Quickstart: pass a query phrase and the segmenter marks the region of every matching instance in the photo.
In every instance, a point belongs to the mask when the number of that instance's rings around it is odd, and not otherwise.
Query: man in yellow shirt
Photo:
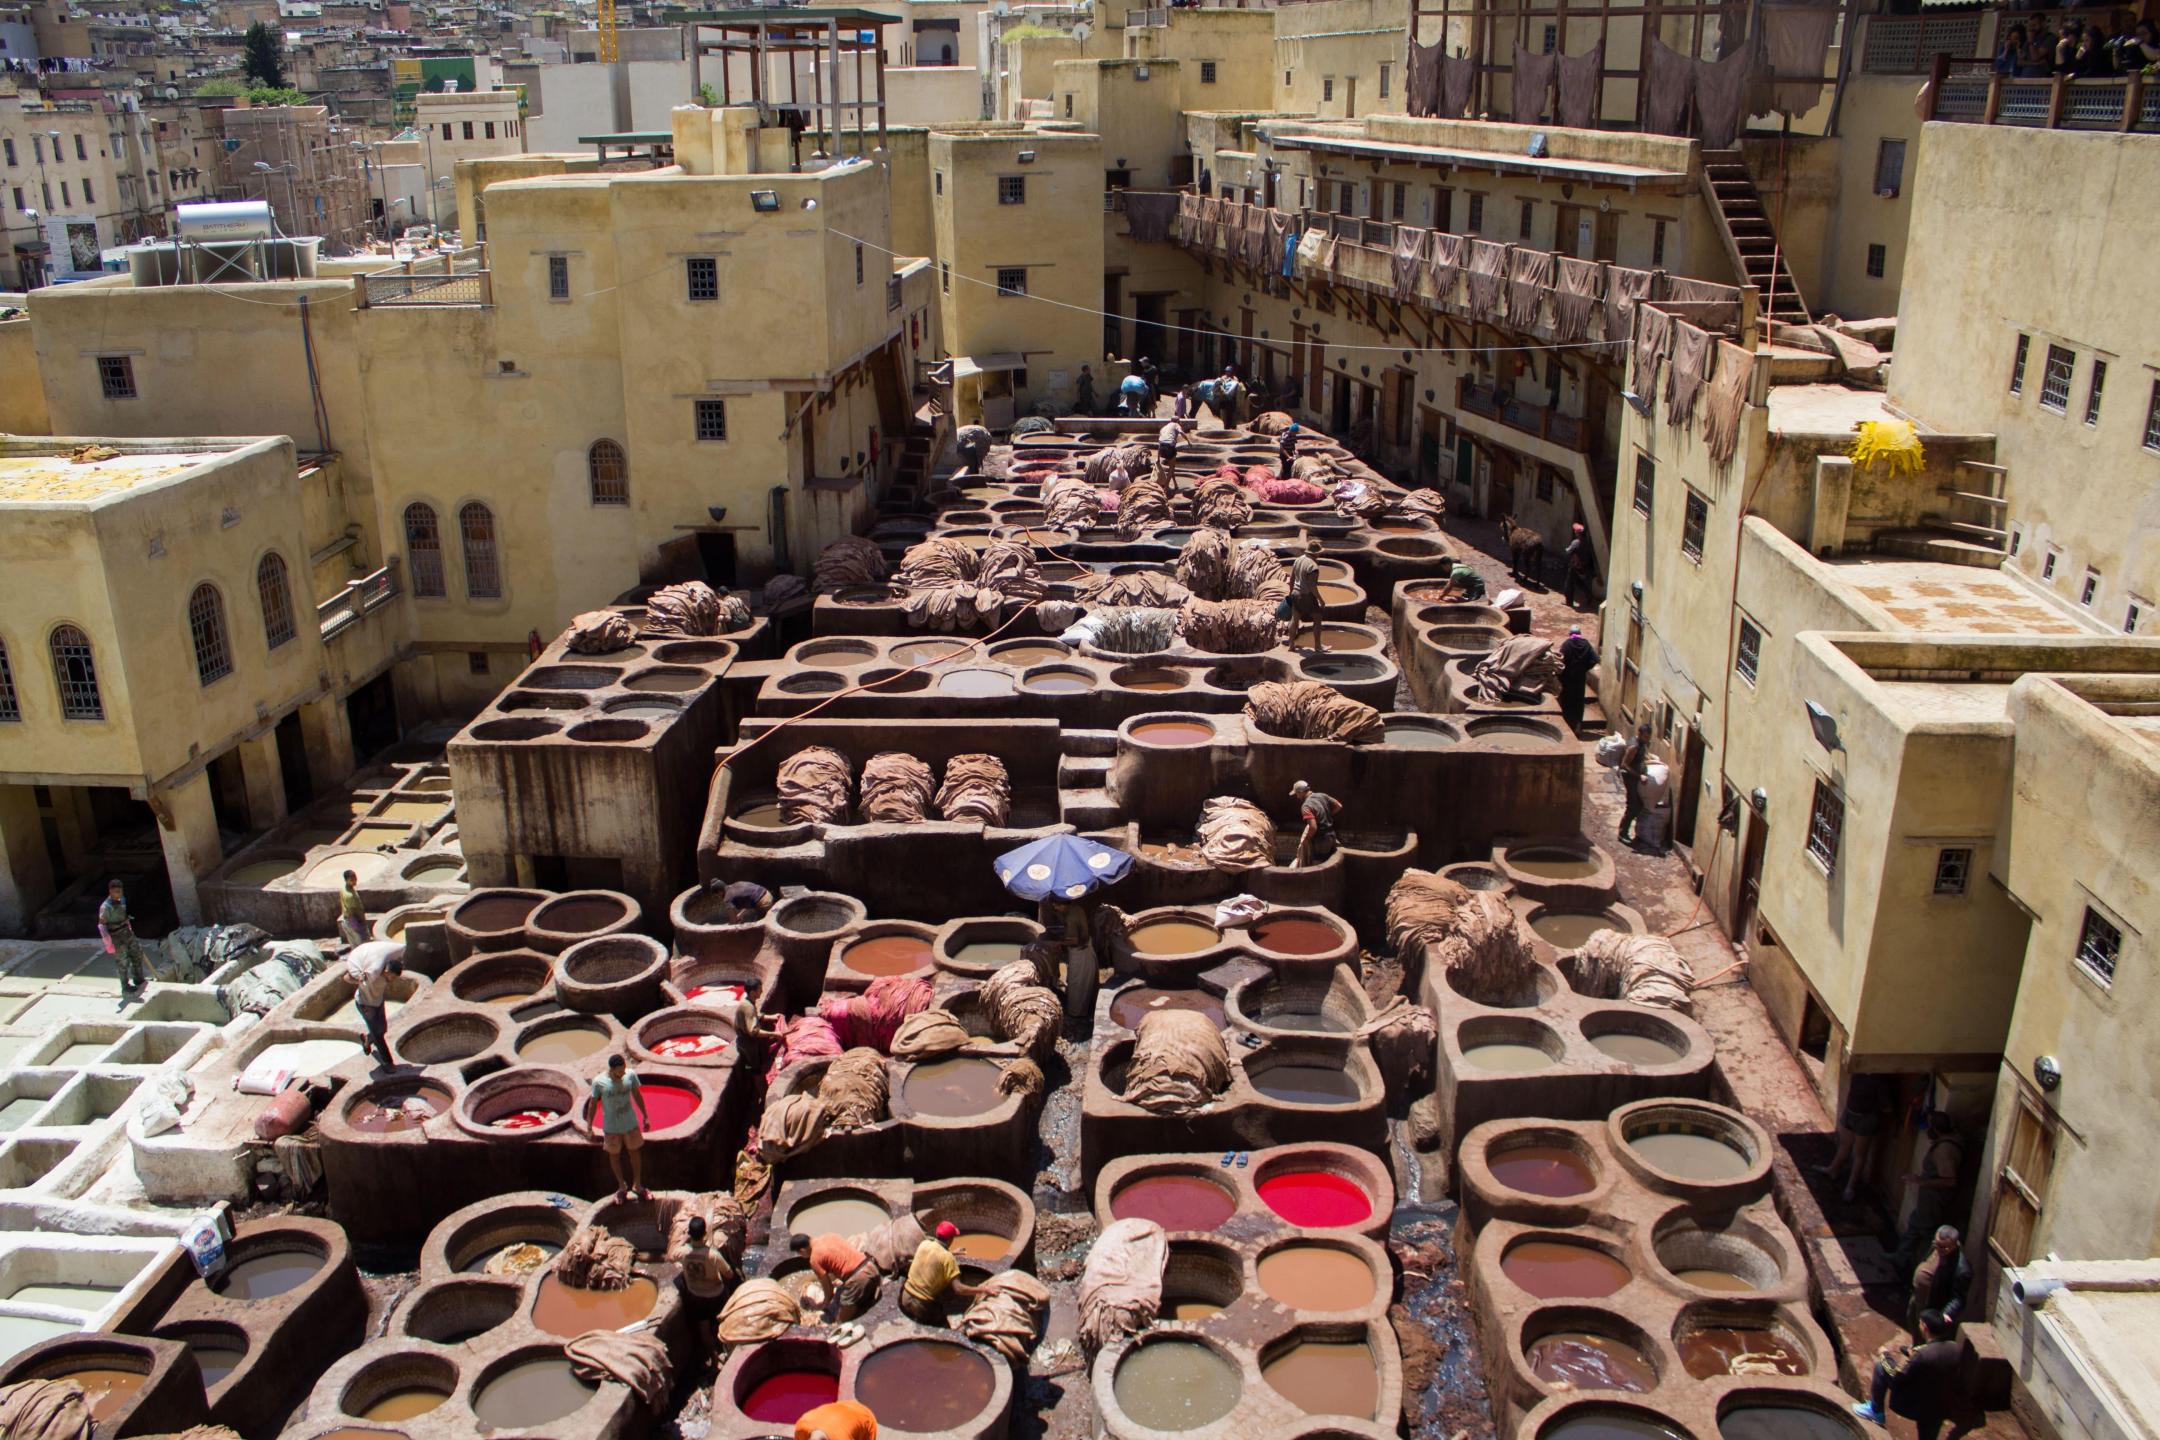
[[[339,901],[338,934],[350,951],[367,941],[367,917],[364,904],[357,891],[357,873],[348,869],[343,873]]]
[[[959,1264],[947,1245],[959,1235],[958,1227],[948,1221],[937,1224],[934,1238],[927,1238],[919,1245],[909,1266],[900,1299],[900,1307],[904,1314],[921,1324],[942,1327],[946,1324],[945,1297],[949,1294],[965,1300],[978,1294],[980,1288],[960,1279]]]

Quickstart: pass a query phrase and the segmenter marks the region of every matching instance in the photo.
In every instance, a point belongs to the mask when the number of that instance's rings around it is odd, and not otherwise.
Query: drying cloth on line
[[[1459,883],[1429,872],[1409,868],[1397,879],[1386,897],[1385,912],[1389,947],[1406,959],[1415,948],[1435,944],[1453,930],[1456,911],[1467,901],[1471,892]]]
[[[1011,782],[1004,762],[992,754],[965,753],[954,756],[946,762],[937,802],[940,815],[947,821],[978,821],[987,826],[998,827],[1005,824],[1010,812]]]
[[[661,588],[647,599],[645,629],[654,632],[692,636],[714,636],[746,628],[751,620],[748,604],[742,597],[733,594],[721,595],[702,582],[691,581]]]
[[[1729,464],[1737,448],[1741,418],[1749,392],[1754,357],[1751,351],[1722,339],[1717,346],[1716,370],[1704,407],[1703,433],[1706,447],[1712,459],[1721,467]]]
[[[1666,415],[1668,423],[1677,428],[1686,428],[1692,420],[1697,402],[1706,378],[1706,369],[1712,354],[1712,338],[1709,333],[1683,320],[1674,321],[1675,336],[1666,389]]]
[[[929,1008],[933,997],[932,982],[919,976],[895,975],[876,977],[862,993],[831,993],[819,999],[818,1014],[830,1024],[842,1048],[868,1047],[882,1052],[890,1048],[895,1035],[906,1019]]]
[[[765,1076],[768,1086],[791,1066],[805,1060],[839,1055],[843,1047],[829,1022],[814,1014],[789,1019],[784,1017],[776,1022],[773,1054]]]
[[[917,757],[903,752],[887,751],[872,755],[865,763],[860,783],[860,810],[864,820],[881,823],[919,823],[924,819],[935,789],[933,773],[928,765]]]
[[[1573,989],[1592,998],[1615,1000],[1689,1014],[1693,974],[1670,940],[1661,935],[1640,935],[1614,930],[1601,930],[1592,934],[1581,948],[1562,955],[1557,964]]]
[[[1118,507],[1117,530],[1121,537],[1131,539],[1148,530],[1169,524],[1172,518],[1170,500],[1166,486],[1151,472],[1134,475],[1121,495]]]
[[[1130,239],[1144,243],[1159,243],[1169,238],[1172,221],[1179,214],[1181,197],[1173,193],[1125,191],[1122,198]]]
[[[1417,287],[1417,277],[1426,261],[1428,232],[1399,224],[1396,228],[1396,242],[1392,263],[1392,276],[1395,288],[1403,298],[1414,298]]]
[[[1326,739],[1355,744],[1379,739],[1385,731],[1382,715],[1371,706],[1345,696],[1318,680],[1283,682],[1262,682],[1250,688],[1243,715],[1266,734],[1293,739]]]
[[[1552,292],[1555,340],[1564,343],[1578,342],[1589,336],[1592,317],[1597,307],[1598,264],[1562,255],[1557,261],[1557,282]]]
[[[1041,976],[1035,964],[1025,959],[1011,962],[992,974],[978,990],[978,1003],[997,1036],[1030,1054],[1046,1054],[1055,1044],[1061,1024],[1062,1008],[1058,995],[1041,983]]]
[[[1190,1011],[1157,1011],[1143,1017],[1136,1031],[1123,1100],[1157,1114],[1187,1115],[1205,1108],[1229,1086],[1228,1059],[1221,1032],[1206,1016]]]
[[[26,1380],[0,1389],[0,1435],[10,1440],[90,1440],[95,1430],[86,1391],[81,1384],[65,1380]]]
[[[1223,201],[1215,196],[1202,200],[1199,232],[1201,244],[1208,248],[1221,248],[1222,239]]]
[[[757,1158],[766,1165],[776,1165],[811,1148],[825,1137],[831,1122],[827,1108],[817,1095],[796,1090],[767,1103],[759,1124]]]
[[[1151,1326],[1160,1307],[1168,1250],[1167,1236],[1160,1224],[1144,1219],[1122,1219],[1105,1226],[1088,1251],[1079,1289],[1080,1339],[1090,1353]]]
[[[1019,1095],[1031,1099],[1040,1097],[1047,1088],[1046,1076],[1036,1061],[1024,1057],[1013,1060],[1002,1067],[996,1091],[1001,1096]]]
[[[1552,280],[1554,256],[1549,252],[1517,248],[1511,254],[1508,313],[1511,324],[1519,329],[1534,325],[1541,316],[1543,300]]]
[[[1440,118],[1462,118],[1471,106],[1477,74],[1477,60],[1468,56],[1450,56],[1443,59],[1440,108]]]
[[[1823,92],[1823,74],[1832,32],[1837,20],[1837,7],[1814,4],[1764,4],[1759,8],[1767,63],[1778,82],[1771,87],[1769,110],[1795,119],[1815,107]]]
[[[1755,54],[1751,47],[1743,46],[1720,60],[1697,60],[1694,64],[1696,101],[1701,142],[1705,150],[1723,150],[1732,146],[1744,114],[1746,96],[1754,68]]]
[[[1168,647],[1176,633],[1178,610],[1165,608],[1108,607],[1091,611],[1059,634],[1059,638],[1070,645],[1091,644],[1112,654],[1135,655],[1156,652]]]
[[[1709,329],[1733,329],[1739,324],[1741,302],[1739,292],[1734,288],[1696,279],[1669,275],[1661,304],[1672,308],[1674,313]]]
[[[1693,87],[1695,68],[1689,58],[1653,36],[1651,42],[1644,108],[1644,129],[1651,133],[1677,135],[1682,133],[1686,107]]]
[[[1465,261],[1468,240],[1464,236],[1436,231],[1432,236],[1427,252],[1428,277],[1436,304],[1445,307],[1455,303],[1457,281]]]
[[[816,588],[822,591],[878,582],[885,578],[887,571],[882,552],[876,544],[862,537],[850,536],[832,542],[821,551],[814,565]]]
[[[1647,303],[1635,308],[1634,369],[1634,388],[1647,404],[1655,402],[1659,375],[1672,345],[1674,320],[1670,314]]]
[[[561,1284],[574,1289],[612,1291],[626,1288],[634,1272],[635,1249],[629,1240],[614,1235],[604,1226],[588,1222],[574,1232],[554,1259],[552,1271]]]
[[[1604,46],[1602,41],[1584,55],[1557,57],[1556,116],[1560,125],[1571,128],[1590,128],[1595,123],[1601,88]]]
[[[1016,1364],[1023,1362],[1034,1347],[1050,1303],[1050,1294],[1039,1279],[1021,1270],[1010,1270],[994,1275],[984,1282],[960,1319],[958,1328],[968,1337],[995,1349],[1008,1360]]]
[[[500,1278],[522,1277],[544,1269],[552,1257],[540,1246],[529,1241],[509,1245],[497,1251],[484,1263],[483,1273]]]
[[[1177,195],[1176,214],[1173,224],[1173,233],[1178,242],[1190,244],[1193,240],[1197,230],[1200,203],[1198,195],[1190,192]]]
[[[1093,487],[1081,479],[1065,476],[1053,480],[1043,489],[1042,498],[1045,514],[1045,523],[1049,528],[1075,532],[1092,527],[1097,522],[1102,510],[1101,499]]]
[[[1441,78],[1445,46],[1437,42],[1430,45],[1410,45],[1407,63],[1407,106],[1411,116],[1431,117],[1440,114],[1441,98]]]
[[[1511,111],[1513,120],[1519,124],[1535,124],[1543,115],[1554,72],[1556,56],[1549,54],[1530,51],[1518,43],[1515,47],[1511,91]]]
[[[890,1051],[894,1056],[918,1061],[953,1054],[967,1045],[973,1037],[950,1011],[933,1007],[912,1015],[902,1022],[891,1042]]]
[[[1275,826],[1266,813],[1250,801],[1231,797],[1216,797],[1205,802],[1196,832],[1200,857],[1214,869],[1227,873],[1251,872],[1272,865]]]
[[[787,823],[830,823],[844,818],[849,807],[853,776],[848,758],[829,747],[814,746],[795,752],[777,766],[776,785],[783,820]]]
[[[1525,930],[1504,898],[1494,892],[1474,892],[1455,910],[1452,929],[1435,944],[1426,944],[1423,953],[1424,975],[1443,974],[1458,992],[1479,1003],[1505,1007],[1533,1004],[1539,965],[1525,938]]]
[[[717,1322],[717,1337],[722,1345],[734,1345],[772,1339],[802,1320],[801,1310],[796,1298],[775,1280],[753,1279],[744,1282],[729,1298],[723,1307]]]
[[[1247,263],[1257,270],[1265,270],[1270,256],[1268,237],[1268,210],[1258,206],[1247,206],[1244,215],[1244,257]]]
[[[1274,606],[1289,593],[1288,570],[1266,543],[1258,540],[1240,541],[1233,551],[1226,582],[1228,598],[1262,600]]]
[[[827,1111],[829,1130],[861,1129],[882,1121],[888,1116],[889,1084],[883,1055],[873,1047],[863,1046],[847,1049],[826,1068],[817,1092]]]
[[[904,1214],[870,1230],[850,1237],[850,1243],[863,1252],[884,1275],[897,1275],[903,1273],[926,1236],[923,1224],[912,1214]]]
[[[1289,413],[1278,410],[1263,411],[1252,418],[1245,427],[1252,434],[1269,438],[1277,438],[1297,421]]]
[[[577,1378],[594,1386],[612,1379],[628,1386],[647,1410],[656,1413],[671,1391],[672,1367],[667,1345],[651,1331],[626,1334],[611,1330],[592,1330],[570,1340],[563,1349]]]
[[[1194,596],[1208,600],[1220,600],[1225,596],[1232,542],[1225,530],[1212,527],[1203,522],[1203,528],[1198,529],[1182,546],[1174,567],[1177,582]],[[1210,486],[1219,494],[1227,491],[1243,495],[1235,486],[1214,478],[1203,485],[1201,495],[1206,495]]]
[[[1468,241],[1469,256],[1466,273],[1470,311],[1476,318],[1496,322],[1503,318],[1507,246],[1496,242],[1473,239]]]
[[[1622,354],[1621,348],[1632,338],[1633,317],[1637,306],[1648,296],[1656,278],[1654,272],[1616,266],[1607,266],[1602,336],[1610,343],[1609,351],[1600,351],[1618,359]]]
[[[1294,274],[1296,236],[1289,217],[1279,211],[1270,210],[1268,214],[1267,226],[1269,261],[1269,268],[1287,279]]]
[[[575,616],[566,631],[565,647],[571,652],[583,654],[603,654],[622,649],[634,640],[636,629],[624,614],[611,610],[593,610]]]
[[[1559,673],[1557,647],[1550,639],[1534,636],[1515,636],[1481,658],[1474,670],[1469,694],[1487,703],[1530,703],[1547,689],[1557,690]]]
[[[1120,572],[1091,572],[1073,584],[1076,596],[1092,605],[1115,607],[1166,608],[1181,605],[1189,596],[1189,591],[1176,579],[1158,570]]]
[[[1196,650],[1211,654],[1256,654],[1275,648],[1279,626],[1273,604],[1261,600],[1244,599],[1215,602],[1195,598],[1187,601],[1180,611],[1179,632],[1186,643]]]

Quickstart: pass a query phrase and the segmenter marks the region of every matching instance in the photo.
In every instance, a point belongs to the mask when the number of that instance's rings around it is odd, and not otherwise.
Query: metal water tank
[[[273,233],[271,209],[267,201],[247,201],[183,204],[176,207],[175,231],[180,238],[195,242],[240,241],[269,238]]]

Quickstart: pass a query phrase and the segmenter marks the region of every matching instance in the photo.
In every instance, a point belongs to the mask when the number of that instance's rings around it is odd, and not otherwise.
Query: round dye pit
[[[416,1418],[437,1409],[449,1399],[447,1392],[424,1387],[410,1387],[389,1392],[359,1413],[359,1418],[374,1421],[399,1421]]]
[[[646,1047],[655,1054],[668,1059],[699,1061],[714,1061],[726,1054],[730,1046],[728,1040],[717,1034],[706,1032],[680,1034],[653,1041]],[[697,997],[693,994],[686,997],[694,1001]],[[697,987],[701,994],[704,987]]]
[[[1095,688],[1095,678],[1087,672],[1075,669],[1055,669],[1041,672],[1025,677],[1022,682],[1022,688],[1030,693],[1051,694],[1071,694],[1088,692]]]
[[[1564,1418],[1541,1431],[1537,1440],[1686,1440],[1683,1432],[1670,1424],[1640,1412],[1591,1407],[1569,1412]]]
[[[965,651],[968,647],[963,642],[947,640],[923,640],[900,645],[889,651],[891,660],[905,666],[917,666],[951,658]]]
[[[110,1418],[131,1401],[149,1380],[149,1374],[108,1367],[93,1367],[70,1370],[50,1378],[66,1379],[83,1387],[92,1420],[101,1422]]]
[[[1377,1290],[1370,1265],[1355,1252],[1317,1244],[1289,1244],[1260,1257],[1256,1275],[1263,1291],[1288,1308],[1323,1313],[1341,1313],[1361,1309],[1372,1302]]]
[[[885,1225],[892,1217],[882,1203],[859,1194],[845,1193],[814,1200],[798,1207],[789,1216],[790,1232],[815,1236],[828,1233],[846,1236],[861,1234]]]
[[[1344,935],[1336,927],[1324,921],[1300,917],[1282,917],[1264,920],[1253,926],[1249,932],[1254,943],[1273,953],[1292,955],[1317,955],[1336,950],[1344,944]]]
[[[224,1382],[246,1359],[246,1349],[241,1343],[220,1338],[207,1338],[199,1340],[191,1339],[186,1342],[202,1374],[204,1387],[208,1389]]]
[[[292,872],[300,863],[299,858],[277,858],[252,861],[229,872],[225,878],[232,883],[261,886]]]
[[[232,1265],[216,1289],[223,1298],[241,1300],[263,1300],[290,1292],[305,1283],[323,1267],[325,1257],[308,1251],[280,1250],[252,1256]]]
[[[1598,858],[1560,849],[1511,849],[1504,852],[1505,861],[1511,868],[1541,880],[1556,881],[1580,881],[1595,877],[1601,868]]]
[[[1854,1440],[1860,1430],[1851,1420],[1814,1406],[1768,1402],[1753,1402],[1734,1406],[1719,1416],[1719,1440]]]
[[[1542,1337],[1528,1347],[1525,1354],[1530,1370],[1541,1380],[1560,1389],[1620,1391],[1638,1393],[1654,1388],[1657,1374],[1648,1357],[1638,1348],[1614,1337],[1585,1331],[1559,1331]]]
[[[1318,585],[1319,596],[1324,605],[1336,606],[1354,603],[1361,598],[1361,593],[1357,588],[1344,584],[1323,582]]]
[[[1645,1162],[1668,1174],[1697,1181],[1720,1181],[1734,1179],[1746,1173],[1750,1167],[1747,1157],[1735,1147],[1713,1136],[1678,1130],[1629,1136],[1628,1143]]]
[[[1120,1408],[1136,1423],[1154,1430],[1174,1432],[1196,1429],[1218,1421],[1236,1406],[1241,1389],[1237,1373],[1228,1360],[1209,1347],[1196,1341],[1169,1339],[1139,1345],[1122,1357],[1113,1378],[1113,1390]]]
[[[611,1037],[606,1029],[596,1024],[568,1024],[531,1034],[517,1044],[516,1053],[520,1059],[534,1064],[575,1065],[600,1053],[609,1046]]]
[[[1488,1153],[1488,1167],[1497,1182],[1519,1192],[1551,1198],[1564,1198],[1589,1192],[1595,1187],[1595,1175],[1587,1159],[1566,1147],[1548,1145],[1528,1145]]]
[[[759,828],[779,828],[789,824],[777,799],[753,802],[732,812],[728,817],[732,821]]]
[[[1378,679],[1386,671],[1383,661],[1364,655],[1338,657],[1331,656],[1306,657],[1301,663],[1302,672],[1311,679],[1336,682]]]
[[[963,698],[998,698],[1012,696],[1016,689],[1014,676],[1008,671],[975,668],[944,671],[940,674],[935,688],[938,694]]]
[[[1394,748],[1421,750],[1437,750],[1448,749],[1459,743],[1461,737],[1451,729],[1439,725],[1404,722],[1391,722],[1384,725],[1383,743]]]
[[[952,958],[956,964],[974,968],[994,970],[1021,958],[1022,941],[976,941],[959,947],[952,951]]]
[[[509,1131],[534,1130],[552,1124],[561,1118],[566,1112],[550,1106],[530,1106],[503,1114],[490,1122],[491,1128]]]
[[[1361,1341],[1344,1342],[1309,1340],[1296,1343],[1262,1366],[1263,1378],[1272,1389],[1309,1414],[1347,1416],[1360,1419],[1375,1419],[1379,1400],[1379,1372],[1369,1346]]]
[[[1627,1284],[1631,1273],[1621,1261],[1594,1247],[1565,1241],[1525,1240],[1510,1247],[1501,1258],[1501,1270],[1511,1281],[1538,1299],[1595,1299],[1613,1295]]]
[[[686,1122],[694,1115],[701,1102],[700,1092],[687,1085],[667,1080],[641,1081],[640,1087],[649,1123],[645,1129],[648,1135],[667,1131]],[[601,1122],[601,1112],[597,1101],[587,1106],[586,1121],[597,1130]]]
[[[1561,737],[1557,729],[1532,722],[1501,720],[1472,721],[1466,729],[1472,741],[1500,751],[1517,752],[1543,751],[1557,744]]]
[[[985,1231],[964,1231],[947,1244],[948,1250],[957,1258],[965,1260],[988,1261],[1003,1260],[1012,1250],[1012,1239],[1007,1236]]]
[[[480,1422],[498,1428],[522,1428],[552,1423],[581,1409],[596,1393],[596,1388],[577,1378],[567,1358],[543,1357],[516,1364],[482,1385],[473,1398],[473,1409]]]
[[[1257,1184],[1258,1197],[1279,1216],[1294,1225],[1309,1228],[1328,1228],[1359,1224],[1368,1220],[1374,1211],[1370,1195],[1353,1180],[1333,1172],[1317,1170],[1297,1170],[1271,1176]]]
[[[1145,744],[1168,747],[1189,747],[1211,744],[1215,737],[1214,727],[1203,720],[1161,720],[1133,726],[1129,733],[1133,740]]]
[[[1223,1000],[1209,992],[1195,988],[1189,989],[1161,988],[1143,985],[1129,987],[1115,994],[1110,1007],[1110,1018],[1114,1024],[1135,1031],[1145,1015],[1170,1010],[1183,1010],[1206,1015],[1219,1029],[1227,1022]]]
[[[457,858],[445,856],[420,862],[406,870],[406,878],[417,883],[428,884],[444,884],[454,880],[463,868],[463,862]]]
[[[1243,1007],[1248,1018],[1269,1028],[1309,1034],[1347,1034],[1354,1028],[1350,1021],[1318,1008],[1304,1008],[1287,1005],[1269,1009],[1257,996],[1248,994]],[[1324,1003],[1324,997],[1315,996],[1306,1002],[1314,1007]]]
[[[1247,1078],[1262,1095],[1279,1102],[1312,1105],[1343,1105],[1355,1103],[1363,1097],[1357,1078],[1339,1066],[1312,1064],[1275,1064],[1258,1067],[1247,1065]]]
[[[550,1273],[542,1278],[534,1303],[531,1323],[541,1332],[571,1339],[590,1330],[614,1330],[646,1318],[657,1303],[658,1287],[651,1278],[634,1274],[624,1288],[611,1291],[580,1289],[563,1284],[558,1277]]]
[[[902,1094],[909,1105],[921,1115],[956,1118],[979,1116],[1001,1104],[1004,1098],[998,1090],[1003,1071],[996,1061],[975,1057],[961,1056],[913,1066],[902,1082]]]
[[[385,1134],[419,1130],[430,1120],[447,1111],[454,1101],[449,1089],[431,1084],[380,1087],[374,1093],[356,1098],[346,1111],[346,1123],[360,1133]]]
[[[810,1410],[839,1399],[839,1376],[818,1371],[783,1371],[760,1381],[743,1399],[739,1408],[746,1417],[763,1423],[791,1426]]]
[[[550,1258],[561,1251],[562,1245],[561,1236],[536,1232],[523,1238],[489,1246],[476,1253],[457,1269],[464,1274],[484,1274],[489,1261],[503,1251],[522,1245],[531,1245]]]
[[[1205,1320],[1221,1313],[1225,1307],[1209,1299],[1179,1296],[1166,1289],[1157,1313],[1159,1319],[1180,1322],[1195,1322]]]
[[[1146,692],[1169,692],[1182,688],[1185,682],[1183,677],[1175,672],[1163,670],[1126,670],[1113,675],[1114,682],[1122,688]]]
[[[854,1379],[854,1397],[878,1417],[881,1430],[886,1427],[918,1433],[947,1431],[979,1416],[989,1404],[996,1384],[992,1366],[981,1354],[956,1344],[923,1340],[884,1346],[862,1359]]]
[[[1165,919],[1146,922],[1130,930],[1127,937],[1134,950],[1143,955],[1160,956],[1177,956],[1199,953],[1220,943],[1221,933],[1213,927],[1193,920]]]
[[[1001,663],[1021,668],[1069,659],[1070,651],[1065,645],[1048,642],[1023,642],[1004,647],[992,653],[991,658]]]
[[[934,963],[933,947],[929,939],[913,935],[900,934],[879,936],[856,941],[845,947],[840,956],[843,963],[858,973],[879,977],[905,975],[931,967]]]
[[[1675,1343],[1684,1371],[1697,1380],[1724,1377],[1735,1373],[1760,1374],[1767,1368],[1785,1376],[1804,1376],[1810,1371],[1807,1356],[1801,1346],[1783,1333],[1767,1327],[1708,1325],[1678,1333]],[[1744,1361],[1738,1373],[1735,1364]]]
[[[1557,951],[1580,949],[1592,936],[1605,930],[1618,928],[1604,912],[1573,912],[1541,911],[1534,914],[1529,921],[1530,928]]]
[[[1706,1267],[1697,1267],[1672,1271],[1674,1278],[1684,1284],[1716,1293],[1735,1294],[1753,1293],[1756,1287],[1745,1278],[1726,1270]]]
[[[1592,1045],[1602,1053],[1623,1063],[1645,1066],[1658,1066],[1676,1063],[1684,1057],[1684,1050],[1657,1037],[1621,1031],[1608,1031],[1589,1037]]]
[[[1212,1231],[1236,1212],[1236,1199],[1228,1190],[1201,1176],[1189,1174],[1170,1174],[1145,1177],[1121,1187],[1111,1197],[1110,1210],[1115,1219],[1143,1219],[1155,1222],[1168,1231]]]
[[[1529,1073],[1549,1069],[1555,1061],[1541,1048],[1534,1045],[1510,1042],[1490,1042],[1466,1048],[1463,1053],[1466,1064],[1478,1070],[1496,1073]]]

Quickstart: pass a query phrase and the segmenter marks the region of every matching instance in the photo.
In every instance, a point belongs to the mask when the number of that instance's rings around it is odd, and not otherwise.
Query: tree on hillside
[[[245,34],[242,61],[243,72],[252,84],[275,89],[286,85],[282,36],[263,22],[258,21],[250,24]]]

